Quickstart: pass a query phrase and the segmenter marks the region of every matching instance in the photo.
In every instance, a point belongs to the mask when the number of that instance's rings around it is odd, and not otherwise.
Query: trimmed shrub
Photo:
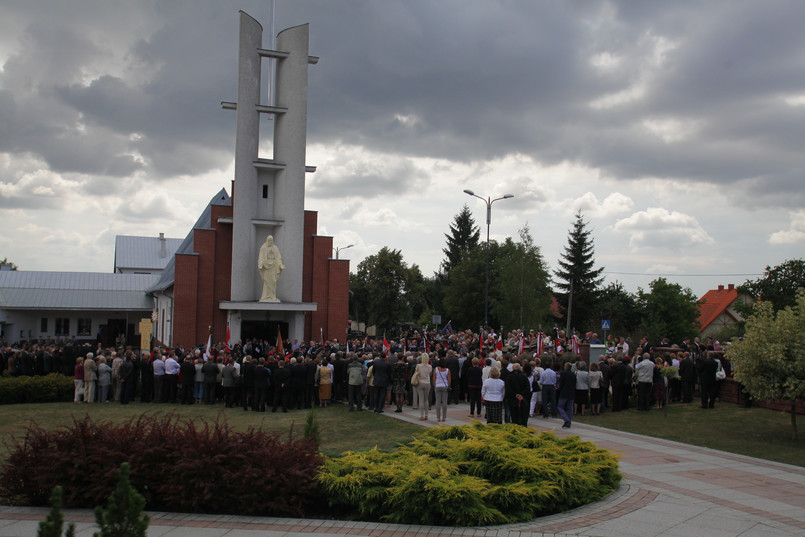
[[[402,523],[473,526],[519,522],[573,508],[599,499],[617,488],[621,479],[615,455],[575,436],[562,439],[551,433],[536,434],[531,430],[515,425],[488,425],[476,424],[430,429],[393,453],[382,453],[375,449],[367,452],[348,452],[341,457],[327,460],[318,477],[322,490],[332,507],[355,518]]]
[[[0,494],[6,502],[30,505],[45,505],[54,486],[63,486],[65,506],[79,508],[91,508],[102,503],[115,488],[121,463],[128,462],[131,468],[130,482],[145,498],[147,508],[170,511],[262,515],[303,516],[305,510],[317,497],[318,485],[314,478],[322,460],[313,441],[304,438],[282,441],[279,436],[251,428],[244,432],[236,432],[220,420],[199,424],[167,414],[134,418],[121,424],[93,421],[88,417],[74,420],[71,426],[49,432],[34,424],[29,426],[23,438],[10,445],[11,454],[0,469]]]
[[[72,378],[56,373],[52,373],[45,376],[19,376],[13,377],[5,376],[0,378],[0,404],[15,404],[41,402],[48,402],[71,401],[73,397],[75,384]]]

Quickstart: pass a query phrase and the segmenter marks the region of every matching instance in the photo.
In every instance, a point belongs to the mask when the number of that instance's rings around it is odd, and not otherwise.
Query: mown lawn
[[[9,452],[9,442],[15,437],[21,437],[29,423],[34,422],[45,429],[50,430],[71,424],[74,418],[82,418],[88,414],[96,420],[120,422],[142,414],[173,413],[184,418],[199,420],[225,420],[237,430],[245,430],[250,427],[286,435],[291,431],[298,435],[303,433],[309,410],[297,410],[281,413],[244,411],[240,408],[226,409],[219,405],[196,405],[188,406],[164,404],[133,403],[126,406],[112,403],[87,405],[71,403],[43,403],[37,404],[3,405],[0,409],[0,460],[4,460]],[[320,448],[326,455],[333,456],[345,451],[369,449],[375,446],[383,450],[392,450],[399,444],[408,442],[414,434],[421,431],[422,427],[397,420],[389,419],[367,411],[349,413],[346,405],[332,405],[326,408],[315,408],[313,411],[320,429],[321,444]]]
[[[716,404],[716,409],[702,410],[697,402],[689,404],[672,404],[667,409],[639,412],[635,409],[619,412],[607,412],[599,416],[575,416],[574,420],[593,425],[666,439],[805,467],[805,416],[798,416],[799,440],[793,442],[789,413],[760,408],[744,408],[728,403]]]

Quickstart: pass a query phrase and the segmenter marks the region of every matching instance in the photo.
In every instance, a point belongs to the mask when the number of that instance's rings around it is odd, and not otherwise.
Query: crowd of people
[[[428,420],[433,409],[437,422],[445,421],[448,404],[469,404],[468,416],[492,423],[510,422],[526,425],[530,417],[559,417],[570,428],[574,414],[591,414],[628,409],[636,394],[637,410],[644,411],[675,401],[689,404],[697,387],[703,408],[713,408],[721,379],[730,375],[729,363],[721,360],[717,342],[686,339],[676,346],[663,339],[655,348],[643,337],[631,355],[627,339],[610,337],[603,343],[605,351],[598,360],[586,361],[578,354],[578,343],[600,343],[596,333],[568,338],[558,329],[552,337],[537,331],[514,331],[507,334],[442,331],[432,330],[395,339],[353,338],[341,344],[338,340],[303,343],[286,341],[277,347],[264,340],[250,339],[231,348],[221,342],[209,349],[158,348],[149,352],[84,345],[6,347],[2,353],[2,368],[12,375],[33,375],[61,372],[75,378],[75,403],[126,403],[138,399],[142,403],[221,404],[265,413],[327,406],[333,402],[346,403],[351,411],[369,410],[402,412],[404,405],[419,410],[420,420]]]

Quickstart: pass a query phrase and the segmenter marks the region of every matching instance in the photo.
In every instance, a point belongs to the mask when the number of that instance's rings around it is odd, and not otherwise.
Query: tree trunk
[[[797,442],[797,434],[796,415],[796,411],[797,399],[793,399],[791,403],[791,415],[792,435],[792,439]]]

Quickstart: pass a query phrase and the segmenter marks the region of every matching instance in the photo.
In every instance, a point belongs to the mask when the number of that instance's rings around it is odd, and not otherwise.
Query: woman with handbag
[[[437,422],[444,422],[446,418],[447,403],[449,390],[451,385],[451,378],[449,369],[447,367],[445,358],[439,358],[438,365],[432,372],[436,398],[435,402],[437,417]]]

